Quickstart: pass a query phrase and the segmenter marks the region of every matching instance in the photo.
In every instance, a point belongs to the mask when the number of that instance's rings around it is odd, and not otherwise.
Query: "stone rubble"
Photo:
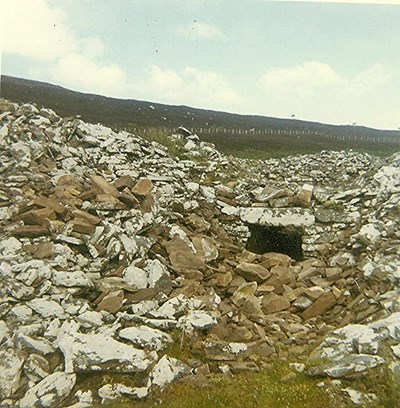
[[[400,340],[400,243],[399,220],[400,186],[400,152],[385,160],[354,152],[330,152],[262,161],[253,161],[224,156],[211,145],[182,129],[170,138],[183,146],[181,158],[169,156],[167,148],[124,131],[117,133],[105,126],[88,124],[77,118],[60,118],[55,112],[28,104],[15,104],[2,100],[0,138],[0,294],[0,398],[6,406],[87,407],[117,398],[145,398],[156,388],[163,388],[178,378],[195,376],[199,361],[180,361],[168,355],[170,346],[175,342],[206,359],[208,376],[219,371],[259,370],[269,358],[294,358],[303,361],[310,354],[311,365],[304,371],[311,375],[323,375],[337,378],[358,376],[384,364],[399,372]],[[95,389],[86,389],[78,374],[83,373],[137,373],[135,386],[114,382]],[[355,390],[345,390],[353,398],[362,400]]]

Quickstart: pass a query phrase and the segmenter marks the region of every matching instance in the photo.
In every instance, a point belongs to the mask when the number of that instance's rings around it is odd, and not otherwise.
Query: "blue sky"
[[[1,67],[4,74],[50,82],[75,90],[113,96],[241,113],[281,117],[288,117],[339,124],[355,123],[380,128],[398,129],[400,125],[400,2],[392,0],[382,1],[344,1],[196,0],[1,0],[2,49]]]

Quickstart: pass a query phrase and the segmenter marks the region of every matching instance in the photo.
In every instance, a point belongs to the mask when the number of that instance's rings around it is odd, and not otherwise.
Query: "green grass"
[[[337,398],[333,398],[331,394],[324,389],[317,387],[318,380],[309,378],[292,370],[287,363],[275,362],[270,368],[256,373],[246,373],[238,374],[233,377],[228,377],[221,375],[213,375],[207,385],[200,385],[195,382],[179,381],[169,387],[161,393],[155,393],[147,401],[117,401],[104,405],[109,408],[126,408],[130,407],[147,408],[156,406],[163,408],[207,408],[211,407],[242,408],[264,408],[268,407],[279,408],[312,408],[316,407],[327,408],[345,406],[338,404]]]
[[[170,138],[168,133],[159,128],[155,128],[149,127],[144,133],[137,132],[137,135],[150,142],[155,142],[162,145],[167,148],[168,152],[171,156],[180,158],[181,159],[186,159],[187,155],[183,151],[183,147],[186,142],[182,139],[174,139]],[[130,131],[128,127],[126,131]]]

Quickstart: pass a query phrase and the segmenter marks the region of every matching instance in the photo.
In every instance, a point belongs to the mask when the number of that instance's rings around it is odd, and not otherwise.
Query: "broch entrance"
[[[250,234],[246,244],[246,249],[251,252],[258,254],[262,254],[270,252],[276,252],[285,254],[298,261],[303,259],[302,239],[303,233],[302,228],[271,226],[263,226],[256,224],[250,224],[248,226]]]

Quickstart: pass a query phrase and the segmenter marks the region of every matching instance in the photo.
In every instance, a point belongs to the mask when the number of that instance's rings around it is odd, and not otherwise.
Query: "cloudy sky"
[[[340,124],[356,123],[378,128],[399,129],[400,122],[400,0],[333,1],[225,0],[0,0],[2,39],[1,69],[3,74],[49,82],[75,90],[113,96],[242,113],[281,117],[295,116],[300,119]]]

